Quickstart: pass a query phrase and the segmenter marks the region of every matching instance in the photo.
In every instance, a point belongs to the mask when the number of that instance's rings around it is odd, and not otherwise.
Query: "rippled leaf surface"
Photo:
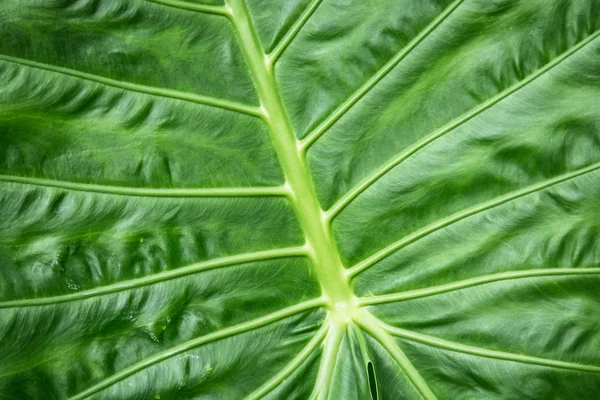
[[[600,393],[600,5],[598,0],[1,0],[0,5],[0,398],[5,399],[391,399],[599,399]]]

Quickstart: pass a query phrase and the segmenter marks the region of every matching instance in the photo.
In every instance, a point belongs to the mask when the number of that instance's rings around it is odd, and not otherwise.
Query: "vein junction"
[[[340,256],[326,223],[325,215],[318,202],[314,187],[298,142],[286,113],[267,57],[263,52],[244,1],[240,0],[230,0],[226,3],[230,10],[232,21],[239,38],[240,43],[249,63],[261,104],[264,121],[267,127],[286,179],[286,187],[306,237],[306,243],[325,296],[333,313],[340,312],[344,314],[351,308],[354,301]]]
[[[306,236],[306,244],[328,306],[328,323],[330,327],[324,342],[323,354],[315,388],[313,395],[319,400],[328,398],[335,364],[342,339],[349,325],[355,322],[365,321],[362,325],[370,325],[372,321],[378,320],[365,309],[358,307],[355,297],[351,290],[348,276],[340,258],[340,254],[332,237],[327,217],[320,205],[305,161],[302,143],[297,140],[283,105],[274,77],[269,57],[263,52],[244,0],[228,0],[226,4],[230,11],[230,18],[235,28],[241,45],[249,64],[261,104],[264,120],[284,173],[289,196],[296,210],[298,219]],[[432,399],[436,398],[423,379],[388,333],[382,329],[370,332],[373,337],[381,343],[386,343],[388,349],[414,385],[425,399]]]
[[[393,336],[403,336],[413,340],[427,341],[428,344],[487,357],[493,357],[522,362],[539,363],[555,367],[583,368],[578,365],[573,365],[506,353],[487,351],[431,338],[411,336],[402,330],[391,330],[381,321],[367,311],[356,299],[349,285],[351,276],[342,265],[340,254],[332,237],[329,216],[320,206],[305,160],[306,148],[319,136],[320,132],[303,141],[297,139],[282,102],[273,73],[274,59],[263,52],[244,0],[226,0],[226,7],[239,38],[240,44],[249,64],[261,104],[262,115],[286,178],[286,187],[306,237],[306,244],[328,306],[328,332],[325,338],[320,367],[313,396],[319,399],[326,399],[329,395],[333,372],[342,338],[349,327],[355,323],[367,332],[385,348],[424,399],[437,399],[434,393],[393,338]],[[441,23],[463,1],[457,0],[430,26],[431,31]],[[427,33],[427,29],[414,44],[415,46]],[[314,1],[311,5],[312,12],[318,3]],[[286,38],[286,46],[294,37]],[[352,106],[354,100],[350,100],[348,107]],[[402,53],[394,61],[402,59]],[[381,78],[377,77],[373,85]],[[281,52],[275,51],[277,57]]]

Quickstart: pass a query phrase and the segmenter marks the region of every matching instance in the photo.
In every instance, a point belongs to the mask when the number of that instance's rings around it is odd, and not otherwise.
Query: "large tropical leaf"
[[[345,399],[599,399],[600,395],[600,6],[599,0],[221,0],[0,0],[0,399]]]

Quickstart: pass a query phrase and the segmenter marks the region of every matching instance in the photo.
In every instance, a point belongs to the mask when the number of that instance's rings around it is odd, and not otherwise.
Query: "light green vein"
[[[311,340],[293,360],[281,371],[262,386],[247,397],[247,400],[258,400],[264,397],[284,381],[306,361],[319,345],[321,345],[328,331],[329,327],[326,325],[319,330]]]
[[[270,260],[280,258],[307,256],[307,250],[303,247],[292,247],[288,248],[261,251],[225,257],[198,263],[140,278],[125,281],[65,295],[37,298],[23,299],[0,302],[0,309],[7,308],[52,305],[62,303],[86,299],[102,295],[133,289],[144,286],[154,284],[208,270],[235,265],[253,262]]]
[[[345,274],[340,255],[332,236],[322,217],[323,211],[320,206],[312,179],[304,158],[298,150],[296,137],[291,123],[288,117],[274,76],[267,66],[264,53],[261,47],[259,38],[244,0],[226,0],[231,10],[235,28],[242,50],[246,56],[264,113],[263,120],[269,129],[267,130],[276,153],[290,192],[290,198],[314,260],[314,270],[319,280],[322,290],[332,303],[348,301],[352,296]]]
[[[312,0],[308,7],[304,10],[302,14],[273,50],[267,57],[267,65],[271,69],[278,59],[285,50],[297,35],[318,7],[322,0]]]
[[[186,10],[193,11],[201,13],[211,14],[223,16],[227,16],[229,15],[228,11],[225,7],[221,6],[206,5],[175,0],[146,0],[146,1],[171,7]]]
[[[95,394],[104,389],[144,369],[202,345],[256,329],[283,319],[323,305],[323,299],[313,299],[273,313],[257,319],[228,328],[191,340],[155,355],[135,364],[104,380],[82,392],[70,398],[70,400],[80,400]]]
[[[472,346],[462,344],[398,328],[387,325],[382,328],[391,335],[418,342],[435,347],[457,352],[483,357],[543,366],[589,372],[600,373],[600,366],[587,365],[537,357],[494,350]]]
[[[142,188],[91,184],[17,176],[0,175],[0,181],[39,186],[43,186],[76,191],[91,192],[116,195],[151,197],[251,197],[276,196],[287,196],[287,191],[284,186],[276,187],[204,188],[183,188],[179,189],[171,188]]]
[[[545,269],[514,271],[487,275],[463,280],[443,285],[397,293],[375,296],[359,298],[356,303],[360,306],[367,306],[400,301],[425,297],[449,292],[472,287],[485,284],[509,280],[543,277],[560,276],[595,275],[600,274],[600,268],[556,268],[554,269]]]
[[[300,146],[303,153],[305,153],[311,145],[362,98],[398,64],[403,59],[421,42],[431,33],[461,4],[463,0],[458,0],[453,3],[422,31],[406,46],[374,75],[361,87],[345,101],[330,115],[310,133],[302,140]]]
[[[328,399],[331,386],[332,377],[335,369],[337,358],[341,342],[345,333],[345,325],[332,323],[326,337],[318,375],[313,393],[311,395],[311,399],[322,400],[326,400]]]
[[[397,241],[362,261],[347,271],[348,277],[353,277],[396,251],[436,231],[473,215],[535,192],[574,178],[594,171],[600,169],[600,163],[596,163],[587,167],[549,179],[513,192],[511,192],[449,216],[412,233]]]
[[[370,314],[366,310],[362,309],[359,315],[355,316],[355,321],[364,331],[368,333],[380,343],[401,368],[413,385],[419,392],[424,399],[429,400],[436,400],[437,398],[431,389],[411,362],[398,345],[388,333],[380,326],[384,325],[375,317]]]
[[[489,109],[504,99],[531,83],[558,65],[598,37],[600,34],[599,30],[585,39],[526,78],[489,99],[470,111],[460,116],[443,127],[433,132],[411,146],[386,163],[364,179],[335,203],[326,213],[328,220],[330,221],[353,200],[396,166],[434,141],[457,128],[483,112]]]
[[[263,116],[259,108],[226,100],[203,96],[192,93],[184,92],[168,89],[149,86],[117,80],[58,66],[20,58],[4,55],[0,55],[0,60],[33,68],[40,69],[60,74],[74,77],[106,85],[125,90],[156,96],[163,97],[205,105],[237,112],[257,117]]]

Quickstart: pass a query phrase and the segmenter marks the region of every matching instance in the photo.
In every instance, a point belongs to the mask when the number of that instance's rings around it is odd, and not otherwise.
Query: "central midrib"
[[[324,295],[329,303],[331,312],[338,310],[345,314],[352,305],[354,298],[336,245],[330,233],[324,212],[321,208],[308,169],[284,106],[266,56],[262,50],[260,43],[243,0],[228,0],[227,2],[235,28],[238,34],[241,46],[245,54],[255,82],[263,114],[263,118],[269,129],[269,133],[285,177],[290,199],[295,207],[300,224],[305,234],[307,247],[314,265],[314,270],[319,280]]]

